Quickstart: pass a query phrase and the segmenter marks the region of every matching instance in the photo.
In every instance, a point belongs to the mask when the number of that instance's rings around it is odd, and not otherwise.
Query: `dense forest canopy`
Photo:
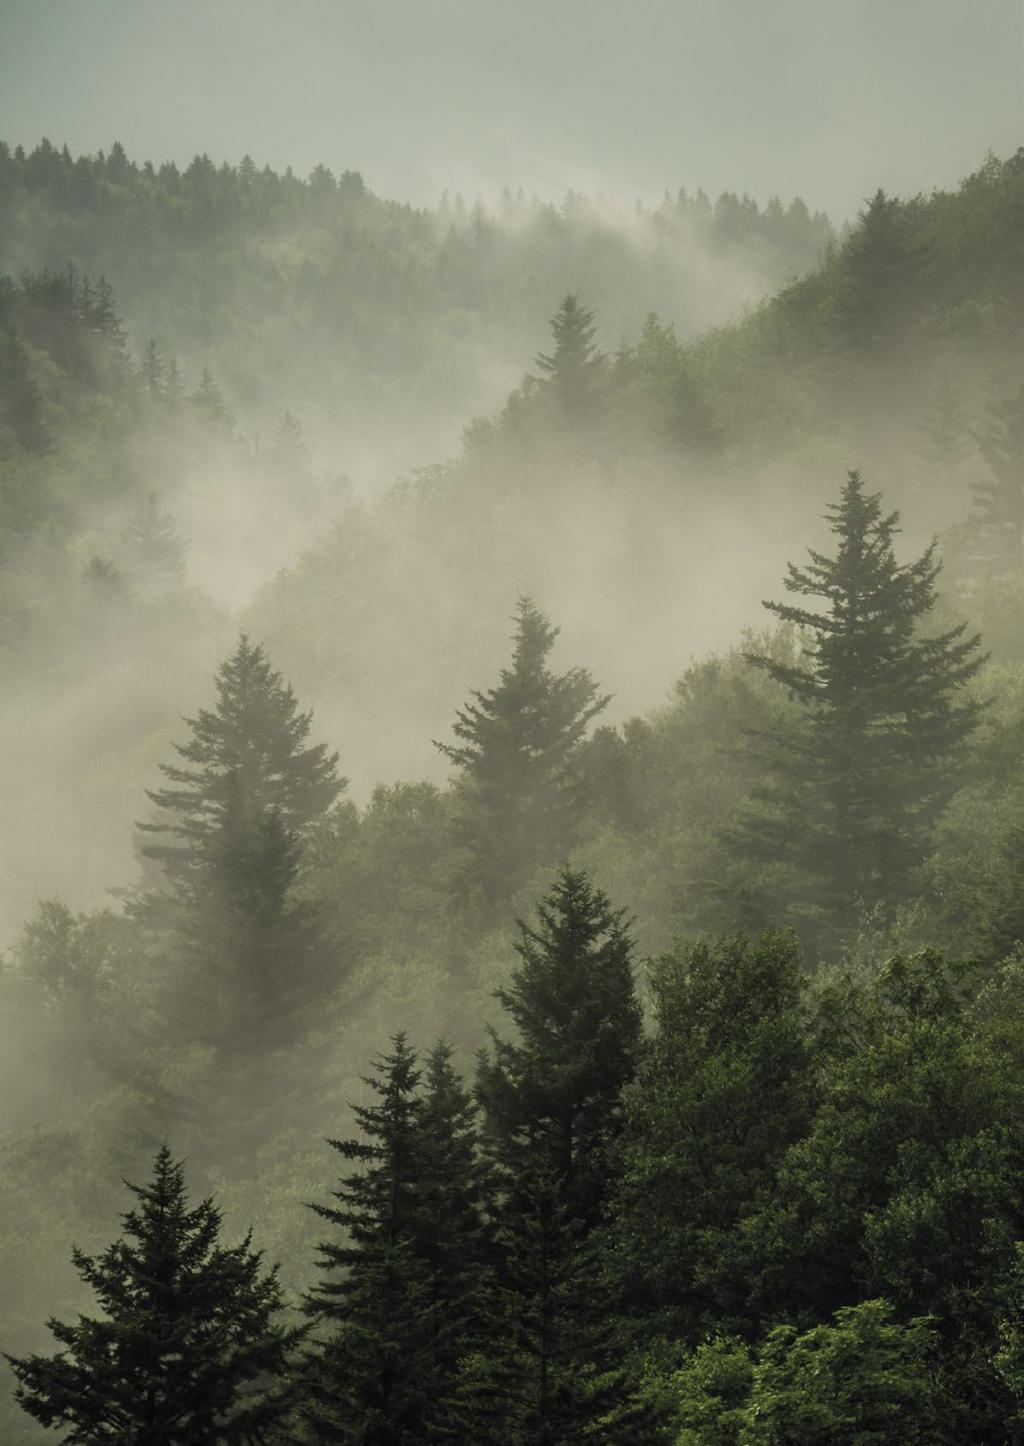
[[[121,147],[77,158],[48,144],[0,147],[0,719],[2,970],[0,1237],[11,1386],[0,1434],[15,1446],[63,1429],[66,1442],[657,1443],[1024,1442],[1024,1220],[1021,1215],[1024,885],[1024,153],[987,160],[955,190],[900,199],[877,190],[842,237],[802,203],[678,194],[636,211],[571,194],[558,208],[520,195],[418,210],[372,196],[357,173],[139,164]]]
[[[648,310],[659,310],[687,337],[730,317],[778,285],[813,268],[834,233],[828,219],[797,198],[763,204],[726,190],[714,199],[680,189],[653,209],[570,192],[557,204],[508,190],[491,201],[443,194],[432,209],[419,209],[373,196],[357,172],[317,166],[307,178],[256,167],[250,156],[233,166],[198,154],[189,165],[139,163],[116,141],[105,154],[77,156],[44,140],[31,150],[0,148],[1,273],[67,265],[116,277],[119,302],[134,336],[149,338],[192,370],[209,364],[251,430],[261,431],[286,408],[301,414],[308,430],[355,475],[379,483],[453,445],[467,413],[497,406],[541,333],[552,298],[578,286],[600,310],[613,340],[634,335]]]

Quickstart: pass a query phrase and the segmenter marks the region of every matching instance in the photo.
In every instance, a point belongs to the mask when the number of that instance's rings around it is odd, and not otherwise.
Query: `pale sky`
[[[104,0],[102,0],[0,0],[0,137],[32,146],[43,134],[78,153],[122,141],[132,158],[186,162],[198,151],[235,162],[248,152],[261,164],[307,173],[317,163],[360,171],[377,194],[418,203],[433,202],[445,187],[471,197],[510,185],[558,200],[567,188],[657,199],[665,188],[747,191],[759,199],[797,194],[841,220],[879,185],[901,194],[953,184],[993,150],[1003,157],[1024,143],[1024,0]]]

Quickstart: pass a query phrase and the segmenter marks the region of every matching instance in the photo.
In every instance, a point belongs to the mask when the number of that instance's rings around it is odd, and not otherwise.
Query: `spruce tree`
[[[910,313],[916,299],[922,295],[933,254],[930,245],[921,239],[912,207],[879,189],[867,202],[850,237],[840,254],[840,267],[835,306],[843,340],[854,351],[878,356],[890,349],[894,335]]]
[[[317,909],[294,892],[303,839],[308,826],[327,811],[345,785],[325,744],[308,745],[312,714],[300,712],[293,691],[272,667],[263,649],[243,635],[234,653],[217,671],[217,707],[187,720],[193,736],[176,748],[185,766],[161,765],[170,786],[148,794],[164,817],[138,825],[147,841],[142,851],[162,864],[168,887],[137,900],[134,911],[150,927],[168,962],[164,977],[164,1007],[170,1023],[186,1036],[253,1054],[296,1038],[332,985],[330,957]]]
[[[221,391],[209,369],[204,366],[202,370],[199,383],[190,398],[192,405],[203,420],[212,426],[229,432],[233,425],[233,419],[224,401]]]
[[[548,657],[560,630],[552,626],[529,598],[521,597],[518,606],[512,663],[501,671],[499,684],[486,692],[473,692],[472,701],[457,713],[453,731],[459,743],[435,745],[459,769],[457,825],[464,855],[462,885],[492,906],[518,892],[538,867],[552,863],[569,848],[580,809],[580,793],[574,769],[577,751],[591,720],[607,705],[589,671],[578,666],[558,675],[548,667]]]
[[[791,593],[821,601],[821,611],[776,601],[764,604],[776,617],[807,632],[802,658],[792,664],[759,654],[749,659],[785,687],[805,711],[803,731],[758,739],[771,780],[727,836],[733,851],[748,862],[767,867],[792,866],[790,885],[825,929],[850,926],[859,907],[904,898],[939,815],[959,781],[963,747],[977,724],[980,705],[961,691],[983,664],[977,635],[967,635],[965,623],[931,634],[921,628],[935,604],[938,569],[934,542],[914,562],[898,563],[893,549],[900,515],[883,513],[880,494],[867,493],[857,472],[850,472],[838,502],[829,506],[829,525],[837,541],[834,557],[811,551],[807,567],[789,566],[786,586]]]
[[[337,773],[338,756],[322,744],[307,745],[313,714],[300,712],[292,689],[273,668],[262,646],[254,643],[243,633],[233,654],[219,668],[216,677],[217,705],[186,719],[192,738],[174,748],[186,766],[163,764],[160,769],[171,786],[147,793],[161,813],[161,821],[138,825],[147,836],[177,838],[179,843],[146,842],[143,853],[160,861],[171,879],[182,877],[215,860],[235,831],[274,815],[288,835],[297,837],[330,807],[347,784]]]
[[[582,306],[576,293],[569,293],[563,299],[558,310],[550,321],[555,349],[549,354],[539,354],[534,362],[544,374],[546,383],[563,417],[575,420],[585,415],[593,401],[604,358],[593,345],[596,329],[594,314]]]
[[[182,585],[185,577],[185,546],[172,513],[161,510],[157,496],[150,492],[131,512],[121,537],[126,573],[146,590],[163,591]]]
[[[53,1357],[9,1358],[18,1383],[16,1395],[20,1405],[46,1427],[64,1429],[67,1446],[225,1446],[268,1442],[290,1411],[292,1393],[284,1378],[290,1355],[304,1332],[280,1323],[283,1300],[275,1269],[265,1273],[248,1236],[234,1248],[218,1244],[222,1218],[210,1199],[190,1210],[181,1166],[164,1146],[157,1155],[151,1184],[130,1187],[139,1204],[123,1216],[124,1236],[95,1258],[75,1249],[72,1259],[79,1274],[95,1293],[104,1313],[98,1317],[80,1316],[74,1325],[52,1320],[48,1323],[61,1348]]]
[[[157,400],[163,399],[166,367],[153,338],[150,338],[144,351],[139,370],[139,376],[148,395]]]
[[[537,926],[521,925],[517,949],[521,962],[509,987],[497,996],[516,1027],[518,1039],[505,1041],[492,1030],[490,1050],[480,1058],[478,1090],[485,1114],[485,1141],[496,1172],[495,1224],[498,1238],[497,1312],[504,1320],[507,1343],[479,1374],[512,1423],[505,1439],[523,1443],[651,1441],[650,1424],[632,1400],[601,1279],[592,1233],[601,1220],[607,1181],[608,1149],[618,1129],[621,1090],[634,1075],[640,1040],[640,1014],[632,980],[631,945],[623,915],[581,874],[564,868],[549,896],[539,905]],[[500,1440],[480,1428],[479,1440]]]
[[[974,511],[970,523],[975,540],[975,549],[986,576],[1018,576],[1024,566],[1024,387],[1023,383],[1015,395],[989,406],[990,420],[986,428],[974,436],[988,468],[989,478],[973,485]]]
[[[405,1446],[430,1440],[429,1424],[438,1407],[442,1376],[435,1344],[440,1314],[418,1237],[417,1221],[422,1151],[423,1106],[418,1091],[420,1075],[414,1053],[401,1032],[393,1038],[393,1051],[378,1062],[374,1074],[365,1081],[378,1099],[374,1104],[353,1106],[363,1138],[329,1141],[344,1159],[362,1168],[340,1181],[333,1206],[313,1205],[315,1212],[342,1233],[317,1247],[322,1277],[308,1298],[308,1309],[328,1332],[306,1361],[304,1417],[313,1441],[353,1446]]]

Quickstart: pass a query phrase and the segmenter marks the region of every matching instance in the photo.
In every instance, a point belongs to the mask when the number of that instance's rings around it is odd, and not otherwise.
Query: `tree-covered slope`
[[[151,335],[192,369],[211,366],[249,429],[290,408],[314,435],[332,443],[344,468],[379,478],[391,467],[412,465],[450,447],[461,417],[494,404],[514,380],[556,297],[577,286],[600,308],[611,338],[634,334],[645,313],[656,308],[690,337],[813,266],[832,233],[827,219],[797,199],[786,207],[774,198],[762,209],[748,197],[678,194],[649,209],[571,194],[558,206],[507,193],[492,205],[444,196],[434,209],[417,209],[372,195],[356,171],[335,176],[322,165],[307,179],[257,168],[248,156],[237,167],[197,156],[189,166],[138,164],[116,143],[107,154],[74,157],[44,140],[32,152],[0,145],[0,272],[75,266],[113,279],[137,351]]]

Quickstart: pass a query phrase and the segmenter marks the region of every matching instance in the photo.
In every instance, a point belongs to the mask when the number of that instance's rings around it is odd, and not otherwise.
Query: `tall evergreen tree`
[[[965,623],[931,635],[920,628],[934,606],[938,564],[933,543],[912,563],[898,564],[893,544],[900,516],[883,513],[880,494],[867,493],[857,472],[851,472],[828,518],[838,546],[833,557],[813,551],[805,569],[790,564],[786,584],[790,592],[822,601],[821,612],[777,601],[764,604],[779,619],[807,630],[804,657],[791,664],[763,655],[751,656],[804,707],[803,731],[760,739],[772,780],[731,831],[728,841],[736,854],[757,865],[794,867],[790,884],[824,926],[842,928],[852,923],[858,907],[905,897],[938,815],[958,784],[963,747],[977,724],[980,705],[961,691],[982,665],[978,636],[967,636]]]
[[[218,669],[218,705],[187,720],[193,736],[176,750],[187,766],[161,765],[170,786],[148,794],[164,817],[138,825],[147,840],[142,851],[162,864],[170,888],[144,897],[135,907],[168,954],[165,988],[168,1016],[185,1035],[253,1053],[294,1037],[332,986],[331,961],[315,906],[296,897],[294,890],[305,829],[331,806],[345,785],[325,744],[307,745],[312,714],[299,712],[294,693],[273,669],[263,649],[243,635],[233,655]]]
[[[976,550],[985,572],[989,576],[1016,576],[1024,567],[1024,387],[1022,383],[1015,395],[989,405],[990,419],[988,425],[974,436],[990,473],[987,479],[974,485],[974,510],[970,525],[976,540]]]
[[[492,905],[516,893],[539,866],[552,863],[569,848],[581,801],[573,763],[589,723],[607,704],[588,670],[576,666],[560,676],[549,669],[548,658],[558,633],[529,598],[519,598],[512,664],[501,671],[499,684],[486,692],[474,692],[470,703],[457,713],[453,729],[459,743],[435,745],[458,768],[459,830],[465,853],[464,884]]]
[[[160,860],[172,879],[210,862],[236,829],[252,821],[277,817],[287,834],[298,836],[331,806],[347,784],[337,773],[338,756],[322,744],[307,745],[313,713],[299,711],[294,691],[273,668],[263,647],[242,634],[234,653],[219,668],[216,677],[217,705],[186,719],[192,736],[185,744],[173,745],[186,766],[162,764],[161,771],[172,786],[148,792],[151,800],[161,812],[161,821],[139,824],[141,831],[155,838],[170,835],[180,843],[147,842],[143,852]]]
[[[153,338],[150,338],[143,353],[139,368],[139,376],[148,395],[157,400],[163,399],[166,373],[166,366]]]
[[[209,369],[204,366],[201,373],[199,384],[193,392],[190,399],[194,408],[205,421],[211,425],[229,431],[233,425],[233,419],[224,401],[221,391]]]
[[[156,494],[150,493],[132,510],[122,534],[122,544],[126,570],[130,577],[144,588],[161,591],[181,585],[185,577],[185,543],[178,531],[174,517],[170,512],[162,511]]]
[[[550,354],[539,354],[534,362],[543,373],[560,412],[566,418],[577,419],[586,414],[593,400],[604,359],[594,344],[596,329],[594,314],[581,305],[577,293],[567,293],[550,322],[555,347]]]
[[[308,1298],[308,1309],[329,1332],[306,1361],[304,1417],[314,1441],[349,1446],[407,1446],[431,1440],[430,1423],[438,1408],[442,1377],[435,1346],[439,1314],[428,1267],[418,1246],[419,1181],[423,1163],[421,1130],[423,1113],[416,1056],[401,1032],[394,1039],[392,1052],[383,1058],[366,1082],[378,1099],[374,1104],[353,1106],[363,1138],[329,1141],[344,1160],[363,1167],[340,1181],[333,1206],[312,1205],[317,1214],[341,1232],[341,1240],[329,1238],[317,1248],[322,1277]]]
[[[279,1322],[284,1302],[275,1271],[263,1272],[261,1257],[246,1238],[234,1248],[218,1244],[222,1218],[210,1199],[189,1208],[182,1167],[164,1146],[157,1155],[151,1184],[129,1187],[140,1203],[123,1216],[124,1236],[96,1258],[74,1250],[74,1267],[100,1300],[102,1317],[80,1316],[74,1325],[52,1320],[48,1323],[61,1348],[57,1355],[11,1359],[20,1405],[45,1426],[65,1429],[68,1446],[231,1446],[256,1446],[268,1442],[291,1408],[291,1390],[284,1380],[289,1358],[304,1333]]]
[[[836,307],[843,341],[856,352],[879,355],[889,347],[895,334],[923,292],[925,279],[934,254],[928,243],[921,240],[910,206],[878,189],[858,216],[858,223],[842,252]]]
[[[630,942],[623,914],[581,874],[565,869],[539,908],[536,928],[521,924],[517,949],[521,961],[508,988],[497,996],[517,1028],[518,1040],[503,1040],[492,1030],[490,1050],[480,1058],[478,1090],[485,1114],[485,1141],[497,1173],[498,1284],[508,1339],[503,1360],[492,1365],[491,1392],[506,1404],[511,1423],[505,1439],[537,1446],[586,1440],[613,1443],[649,1440],[619,1362],[591,1236],[602,1215],[609,1147],[618,1126],[620,1093],[635,1071],[640,1038],[640,1013],[633,986]]]

